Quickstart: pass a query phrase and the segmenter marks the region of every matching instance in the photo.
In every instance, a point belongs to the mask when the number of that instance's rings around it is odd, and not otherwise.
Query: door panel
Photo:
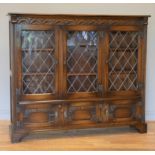
[[[57,84],[58,76],[58,57],[57,32],[55,28],[47,27],[36,28],[35,26],[30,27],[30,26],[24,27],[26,26],[19,28],[19,32],[21,39],[21,41],[19,45],[19,52],[21,61],[20,62],[22,67],[19,70],[20,74],[19,72],[20,78],[19,76],[20,85],[21,99],[39,99],[43,98],[44,99],[53,98],[57,97],[58,91],[58,82]]]
[[[78,124],[89,123],[87,124],[97,123],[99,120],[100,115],[99,110],[99,106],[97,104],[88,102],[84,103],[80,103],[82,102],[78,103],[72,103],[65,106],[65,112],[64,114],[65,124]]]
[[[67,91],[68,93],[81,92],[97,92],[97,55],[98,51],[97,46],[97,36],[96,32],[93,31],[89,32],[83,31],[79,32],[69,31],[67,35],[67,82]]]
[[[136,120],[134,119],[138,116],[137,115],[136,113],[137,113],[135,109],[136,109],[137,105],[138,102],[135,100],[136,101],[132,100],[134,101],[130,100],[122,100],[118,101],[113,101],[109,102],[109,121],[112,122],[122,122],[131,121]]]
[[[65,75],[66,79],[65,90],[66,94],[65,96],[73,98],[80,97],[86,97],[97,96],[99,93],[99,84],[101,83],[101,79],[99,79],[99,74],[100,76],[101,72],[98,68],[99,67],[98,65],[100,61],[98,56],[100,51],[99,50],[99,32],[95,29],[94,31],[94,26],[92,30],[91,31],[89,27],[86,27],[90,30],[83,30],[85,31],[79,30],[74,30],[70,28],[71,30],[67,29],[66,34],[66,48],[64,60],[65,62]]]
[[[21,105],[17,106],[19,107],[17,108],[21,110],[17,113],[18,122],[19,122],[21,126],[23,126],[27,128],[33,128],[40,129],[44,127],[50,127],[52,128],[59,125],[61,121],[61,114],[60,110],[59,105],[54,105],[42,103],[38,104],[33,104],[25,105]]]
[[[117,31],[117,27],[115,27],[114,30],[110,30],[109,35],[109,50],[108,67],[108,91],[121,93],[126,92],[138,91],[139,89],[139,84],[140,78],[139,80],[139,75],[141,71],[141,67],[140,69],[141,64],[139,60],[142,59],[138,56],[141,54],[140,32],[135,29],[127,27],[123,30],[119,29]]]

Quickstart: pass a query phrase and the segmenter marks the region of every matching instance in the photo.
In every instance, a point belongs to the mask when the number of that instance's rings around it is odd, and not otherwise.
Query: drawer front
[[[108,112],[109,116],[109,121],[112,122],[124,122],[131,121],[139,119],[141,119],[143,114],[142,113],[142,106],[141,102],[136,101],[132,100],[134,101],[126,100],[122,100],[118,101],[113,101],[109,103],[109,108]]]
[[[67,104],[65,107],[64,118],[65,116],[65,124],[84,124],[82,123],[86,124],[97,123],[99,119],[99,107],[96,103],[92,103],[88,102],[84,103],[83,102],[81,103],[75,103]]]
[[[34,128],[51,127],[58,126],[60,122],[60,105],[53,105],[47,104],[41,103],[43,104],[36,104],[24,105],[20,106],[20,112],[18,114],[18,119],[21,124],[25,127],[30,128]]]
[[[109,120],[116,121],[123,121],[132,120],[132,105],[122,105],[116,104],[118,105],[110,105],[109,112]]]

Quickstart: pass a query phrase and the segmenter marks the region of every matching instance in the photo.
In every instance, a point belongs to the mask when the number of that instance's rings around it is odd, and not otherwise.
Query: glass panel
[[[97,67],[98,47],[98,33],[94,31],[69,31],[67,34],[67,88],[68,93],[77,92],[97,92]]]
[[[54,93],[55,91],[55,69],[56,61],[54,57],[55,51],[55,36],[53,31],[22,31],[22,67],[23,93],[26,94],[31,94],[50,93]]]
[[[115,32],[110,32],[110,47],[109,70],[109,90],[119,91],[122,90],[135,90],[138,88],[137,81],[137,70],[138,58],[137,60],[138,54],[138,32],[131,32],[113,31]]]

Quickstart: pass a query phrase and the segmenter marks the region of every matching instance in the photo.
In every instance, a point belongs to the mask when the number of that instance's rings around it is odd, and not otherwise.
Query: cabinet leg
[[[135,124],[130,126],[130,127],[134,128],[140,133],[146,133],[147,131],[147,124],[145,123],[139,122]]]
[[[10,126],[10,133],[11,141],[12,143],[16,143],[20,142],[23,138],[29,134],[29,132],[23,129],[18,129],[16,130],[11,127],[13,126]]]

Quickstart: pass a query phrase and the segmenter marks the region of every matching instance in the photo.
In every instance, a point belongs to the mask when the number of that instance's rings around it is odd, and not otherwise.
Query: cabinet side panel
[[[16,77],[15,79],[15,57],[14,53],[15,49],[14,43],[15,45],[15,41],[14,34],[15,36],[15,31],[14,27],[15,29],[14,23],[13,25],[10,21],[9,25],[10,31],[9,36],[10,34],[10,41],[9,39],[10,43],[10,103],[11,109],[10,107],[11,111],[11,123],[14,124],[16,119],[15,117],[16,115],[16,96],[15,91],[16,93],[15,84],[16,82],[15,81]]]
[[[146,118],[145,117],[145,103],[146,105],[145,100],[145,96],[146,82],[146,67],[147,53],[147,28],[148,18],[145,17],[144,20],[145,25],[144,23],[144,29],[143,31],[144,35],[143,35],[142,50],[142,73],[143,85],[142,96],[143,110],[144,115],[143,116],[143,120],[144,122]]]

